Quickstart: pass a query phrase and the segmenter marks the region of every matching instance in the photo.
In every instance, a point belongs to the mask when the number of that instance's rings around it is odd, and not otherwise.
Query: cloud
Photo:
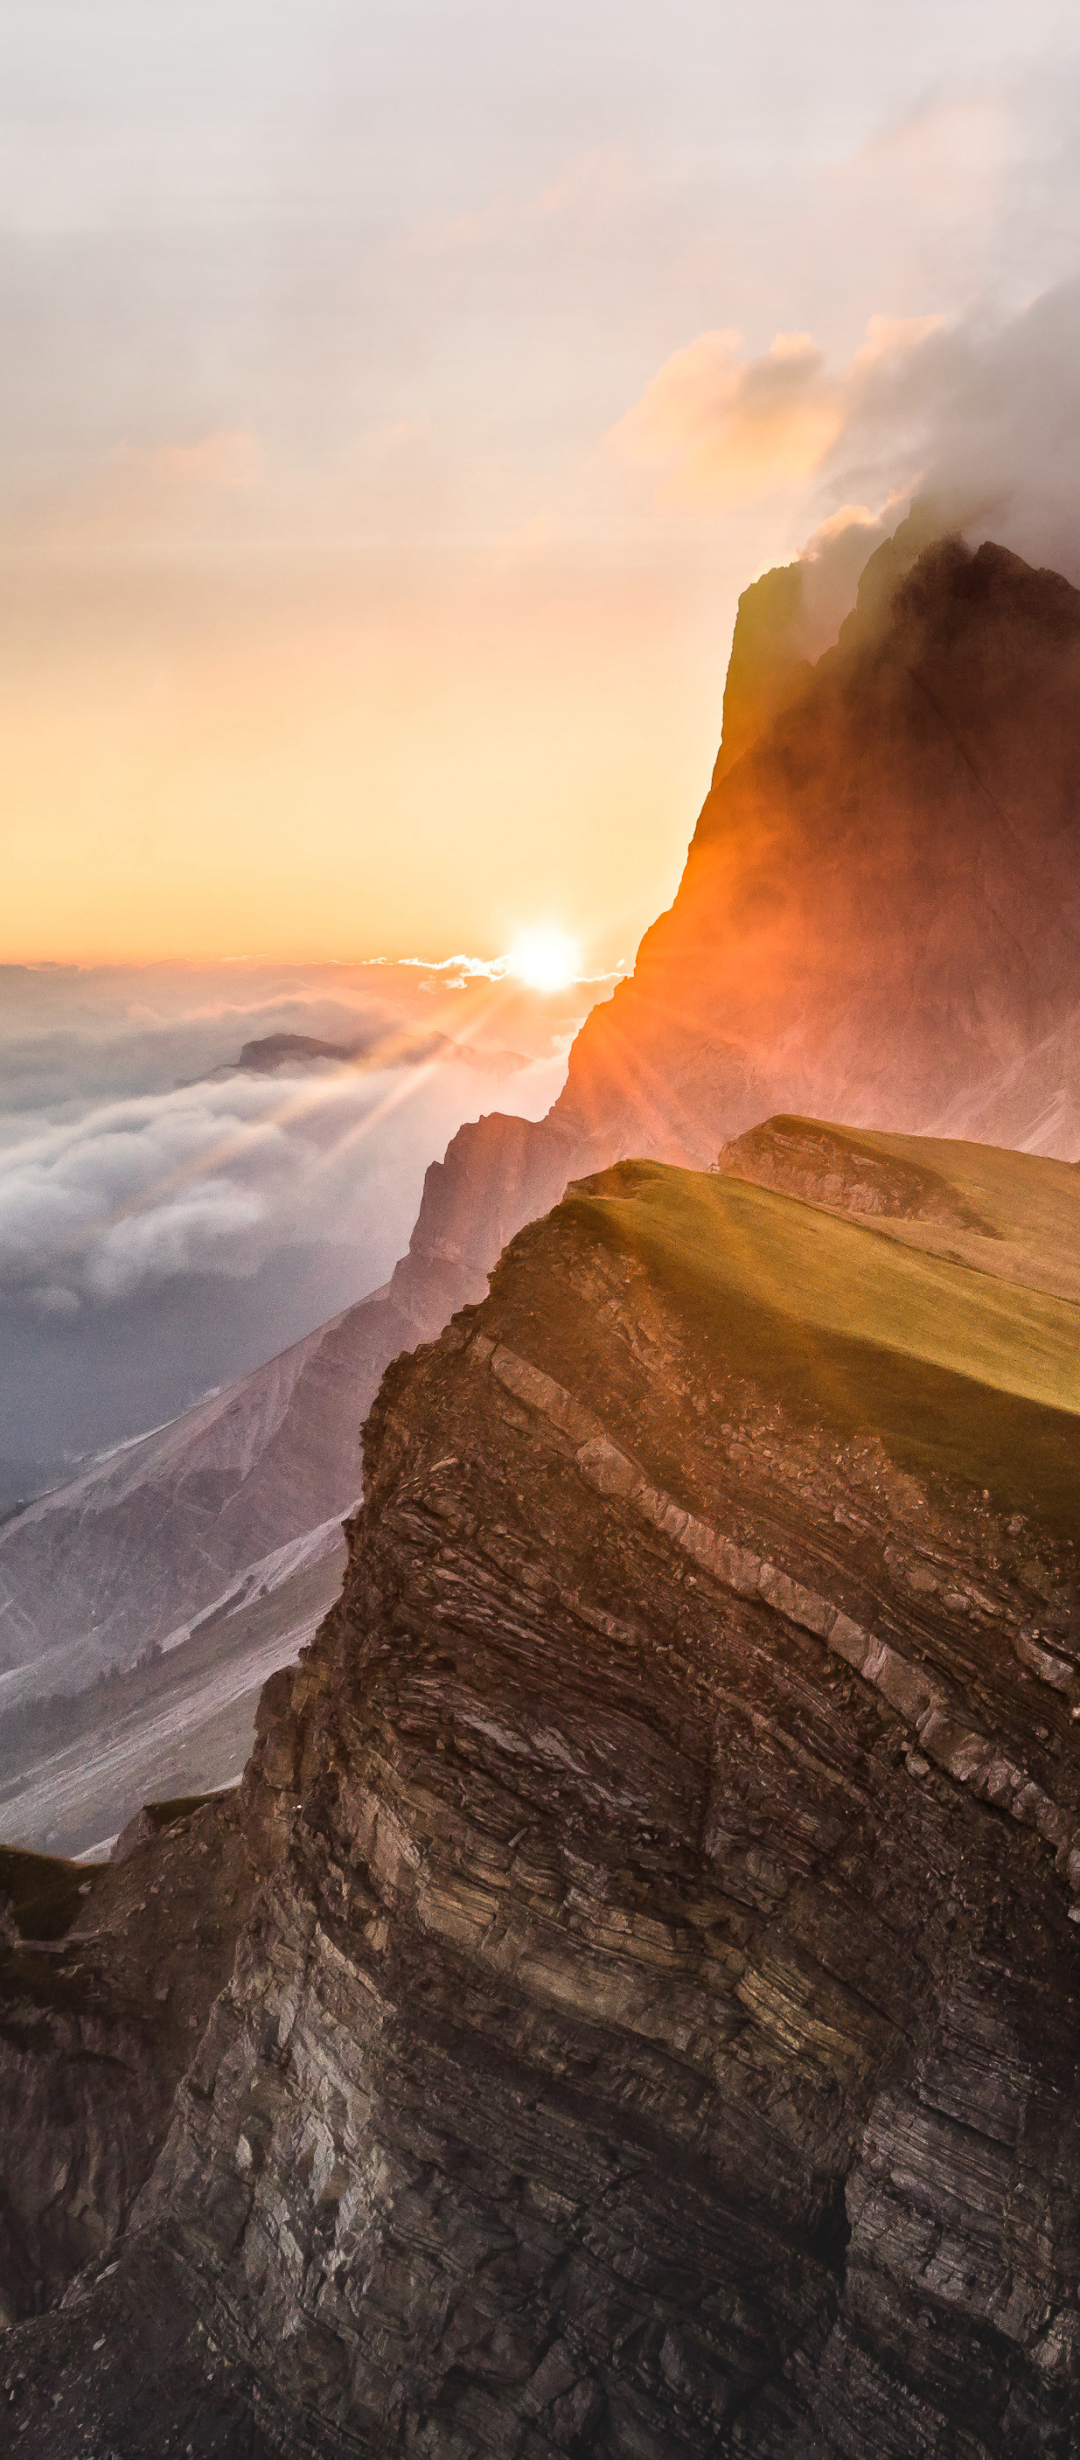
[[[120,550],[179,541],[209,528],[216,537],[230,517],[253,515],[256,486],[266,478],[265,454],[256,435],[247,430],[219,429],[187,441],[167,439],[147,446],[124,439],[85,459],[62,482],[47,490],[26,489],[7,517],[6,530],[9,546],[70,554],[105,549]]]
[[[928,534],[956,529],[975,543],[991,535],[1033,563],[1051,565],[1080,583],[1080,494],[1076,482],[1075,438],[1080,424],[1080,282],[1070,281],[1045,291],[1017,314],[993,318],[981,313],[935,325],[866,361],[846,394],[843,420],[817,475],[820,502],[832,496],[835,508],[820,519],[806,549],[807,560],[827,566],[837,553],[853,554],[861,524],[867,552],[892,529],[912,501]]]
[[[858,349],[836,368],[810,335],[781,335],[757,358],[741,358],[734,333],[707,333],[668,360],[612,435],[623,460],[659,473],[669,499],[680,499],[698,518],[739,505],[785,501],[789,535],[803,525],[804,584],[801,651],[813,657],[834,639],[870,554],[915,506],[919,534],[964,533],[974,545],[991,535],[1033,563],[1050,565],[1080,584],[1080,490],[1076,482],[1075,438],[1080,429],[1080,280],[1049,287],[1017,312],[870,318]]]
[[[509,1062],[501,1025],[530,1026],[538,1060],[518,1056],[513,1075],[514,1108],[544,1109],[562,1077],[563,1022],[573,1023],[586,1003],[578,991],[564,1017],[506,978],[506,961],[464,958],[348,968],[282,969],[277,979],[254,969],[0,969],[0,1010],[9,1025],[11,1107],[0,1118],[0,1298],[58,1322],[85,1306],[112,1306],[137,1292],[210,1274],[248,1280],[284,1251],[332,1246],[357,1257],[349,1298],[383,1277],[408,1238],[425,1167],[465,1118],[498,1101]],[[360,1049],[361,1064],[282,1065],[268,1075],[234,1069],[240,1046],[283,1028]],[[266,1350],[280,1346],[268,1325]]]
[[[846,367],[831,373],[824,352],[809,333],[778,333],[765,353],[741,359],[739,334],[725,331],[707,332],[669,358],[612,432],[611,442],[624,460],[663,471],[675,497],[722,504],[750,503],[777,489],[806,481],[819,471],[864,403],[873,403],[942,322],[939,316],[899,319],[876,316],[868,324],[865,339]]]

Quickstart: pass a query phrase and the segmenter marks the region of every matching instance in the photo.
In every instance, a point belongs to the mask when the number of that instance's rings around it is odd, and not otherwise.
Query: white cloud
[[[545,1109],[563,1074],[562,1014],[544,1017],[543,1004],[505,981],[505,963],[460,958],[444,966],[360,968],[337,991],[322,968],[284,985],[225,969],[148,969],[119,976],[50,968],[36,978],[13,968],[5,984],[19,1052],[21,1106],[0,1119],[0,1297],[18,1301],[58,1324],[85,1304],[116,1304],[139,1290],[209,1274],[248,1280],[284,1249],[356,1248],[354,1295],[384,1276],[407,1241],[425,1169],[463,1119],[497,1103],[510,1084],[514,1108]],[[289,1066],[262,1075],[234,1068],[239,1047],[270,1029],[371,1046],[369,1064]],[[520,1059],[507,1079],[494,998],[512,1004],[511,1023],[529,1025],[549,1056]],[[462,1059],[441,1057],[428,1029],[467,1028],[470,1020],[481,1046]],[[193,1061],[201,1073],[190,1083],[160,1082]],[[145,1091],[128,1088],[156,1071],[158,1082]],[[95,1098],[104,1072],[112,1098]],[[370,976],[383,991],[376,1007]]]

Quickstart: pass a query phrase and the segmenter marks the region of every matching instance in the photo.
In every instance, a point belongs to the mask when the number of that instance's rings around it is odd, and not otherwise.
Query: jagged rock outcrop
[[[1074,1156],[1080,1149],[1080,1121],[1060,1105],[1074,1077],[1080,949],[1080,594],[1055,573],[1034,571],[1005,549],[946,541],[926,550],[883,602],[875,557],[836,648],[818,660],[742,758],[720,768],[699,820],[675,905],[646,933],[632,978],[592,1014],[576,1044],[559,1116],[582,1133],[627,1138],[623,1150],[681,1153],[696,1162],[770,1111],[800,1112],[884,1128],[977,1135]],[[1025,1119],[1015,1080],[1039,1053]]]
[[[107,2257],[150,2170],[167,2128],[175,2089],[232,1966],[236,1938],[249,1909],[257,1872],[238,1823],[235,1796],[166,1806],[172,1817],[144,1815],[144,1834],[131,1838],[123,1867],[79,1865],[0,1848],[3,1941],[0,1947],[0,2318],[5,2325],[53,2304],[82,2265]]]
[[[3,2378],[13,2428],[42,2460],[106,2448],[128,2460],[168,2453],[701,2460],[717,2453],[800,2460],[1072,2460],[1080,2386],[1080,2139],[1076,2093],[1080,1798],[1074,1707],[1080,1700],[1075,1503],[1080,1455],[1074,1304],[948,1260],[953,1223],[852,1221],[756,1185],[629,1165],[581,1188],[510,1248],[486,1303],[388,1373],[367,1430],[365,1493],[343,1599],[295,1674],[275,1677],[244,1789],[246,1831],[267,1878],[179,2098],[171,2134],[124,2247],[82,2277],[59,2312],[10,2335]],[[1017,1173],[1052,1246],[1080,1203],[1073,1173],[1012,1159]]]

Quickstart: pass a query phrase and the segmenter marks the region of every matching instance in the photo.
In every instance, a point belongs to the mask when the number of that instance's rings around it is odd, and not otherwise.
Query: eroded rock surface
[[[365,1492],[343,1598],[300,1667],[270,1685],[244,1790],[246,1833],[267,1875],[123,2248],[83,2274],[60,2311],[9,2336],[4,2377],[14,2440],[48,2460],[79,2452],[264,2454],[693,2460],[720,2453],[774,2460],[1069,2460],[1080,2393],[1080,2147],[1076,2090],[1080,1780],[1076,1749],[1076,1556],[1070,1530],[997,1484],[990,1492],[880,1436],[885,1399],[837,1392],[835,1352],[809,1350],[795,1385],[687,1303],[676,1278],[605,1230],[590,1190],[514,1242],[483,1305],[388,1373],[367,1429]],[[1080,1466],[1076,1423],[1053,1418],[1065,1465]]]
[[[231,1969],[236,1940],[250,1905],[257,1873],[238,1823],[235,1796],[203,1805],[172,1805],[168,1826],[145,1817],[143,1835],[131,1838],[123,1865],[83,1867],[40,1856],[0,1853],[0,1895],[7,1900],[0,1958],[0,2313],[5,2324],[49,2306],[89,2259],[104,2259],[122,2230],[168,2127],[174,2091]]]

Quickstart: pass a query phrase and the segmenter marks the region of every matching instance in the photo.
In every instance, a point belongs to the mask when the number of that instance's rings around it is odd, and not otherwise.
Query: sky
[[[493,1106],[540,1114],[559,1086],[570,1030],[673,896],[719,739],[724,674],[739,592],[772,564],[802,556],[812,653],[834,638],[865,556],[917,499],[974,541],[989,534],[1080,581],[1080,27],[1056,0],[548,0],[543,11],[465,0],[5,0],[0,29],[0,1467],[69,1456],[163,1418],[381,1282],[406,1243],[425,1169],[461,1120]],[[574,979],[554,1002],[515,988],[503,958],[535,926],[570,935]],[[236,1069],[244,1042],[283,1029],[356,1044],[356,1057],[264,1074]]]
[[[261,958],[344,963],[405,952],[498,954],[531,922],[556,923],[580,940],[585,968],[619,963],[673,892],[715,750],[737,593],[762,570],[855,523],[889,525],[919,486],[966,490],[962,513],[1079,573],[1069,470],[1077,400],[1080,48],[1074,10],[1042,0],[768,0],[549,0],[543,11],[465,0],[9,0],[0,18],[0,296],[6,340],[0,422],[0,756],[5,783],[0,957],[90,963]]]

